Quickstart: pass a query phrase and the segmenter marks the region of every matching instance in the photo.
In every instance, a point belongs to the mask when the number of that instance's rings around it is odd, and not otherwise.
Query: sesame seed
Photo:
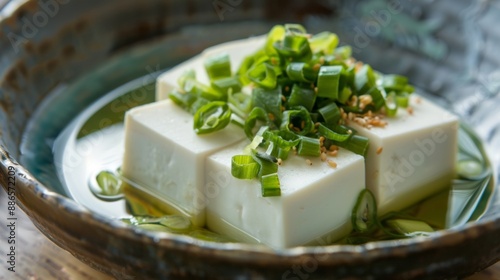
[[[308,159],[306,159],[306,164],[311,165],[312,165],[312,161]]]
[[[277,161],[278,165],[282,165],[282,161],[283,162],[281,158],[278,158]]]
[[[336,150],[328,152],[329,157],[330,156],[334,156],[333,157],[337,156],[338,152],[338,150]]]
[[[268,116],[271,121],[274,121],[275,119],[275,118],[274,114],[270,113],[268,113]]]
[[[322,161],[326,161],[327,157],[326,153],[322,152],[320,156],[321,160]]]
[[[383,147],[378,147],[377,152],[376,150],[377,155],[381,154],[383,150]]]
[[[407,110],[407,112],[411,115],[413,115],[413,108],[412,107],[408,107]]]
[[[337,163],[331,160],[328,160],[327,162],[330,167],[335,168],[337,167]]]

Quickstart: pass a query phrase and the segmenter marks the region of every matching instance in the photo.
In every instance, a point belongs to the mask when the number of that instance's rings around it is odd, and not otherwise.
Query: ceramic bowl
[[[303,23],[310,31],[330,30],[338,33],[343,42],[353,46],[354,55],[383,72],[408,75],[412,83],[428,92],[434,100],[452,109],[468,124],[472,126],[484,141],[494,167],[498,170],[500,159],[500,122],[497,108],[500,103],[500,60],[496,52],[500,37],[495,28],[500,22],[500,6],[497,2],[470,1],[381,1],[249,1],[239,0],[191,1],[157,0],[142,1],[52,0],[41,1],[14,0],[6,2],[0,13],[0,184],[9,191],[9,176],[15,176],[15,195],[17,203],[29,216],[35,225],[52,241],[92,267],[121,279],[173,278],[296,279],[377,278],[418,279],[445,278],[469,275],[500,260],[500,198],[497,185],[483,218],[453,229],[441,231],[428,238],[373,242],[362,245],[331,245],[273,250],[266,247],[236,243],[219,244],[172,234],[148,232],[131,227],[85,208],[66,195],[55,176],[50,176],[49,163],[43,165],[43,159],[51,155],[52,141],[74,117],[102,95],[129,81],[169,67],[217,43],[264,33],[276,23],[291,22]],[[33,116],[43,117],[44,125],[33,125]],[[43,136],[26,144],[26,134]],[[58,102],[62,105],[56,111],[43,109]]]

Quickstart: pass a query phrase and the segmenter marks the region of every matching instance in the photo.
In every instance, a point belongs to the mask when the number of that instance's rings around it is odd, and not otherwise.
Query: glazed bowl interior
[[[496,185],[485,215],[479,220],[454,229],[443,231],[428,239],[419,238],[394,242],[375,242],[357,246],[331,245],[273,250],[265,247],[242,244],[220,244],[195,240],[188,237],[139,231],[88,209],[75,202],[62,186],[51,162],[53,142],[67,125],[88,106],[104,95],[132,80],[141,79],[143,87],[150,87],[158,73],[165,70],[215,44],[265,33],[276,23],[301,22],[312,32],[329,30],[338,34],[342,43],[353,46],[353,56],[368,63],[381,72],[404,74],[431,99],[453,111],[461,117],[463,122],[473,127],[485,144],[496,175],[500,160],[500,122],[495,108],[500,102],[500,58],[494,54],[500,38],[494,30],[500,16],[500,6],[493,3],[454,1],[407,3],[400,1],[173,1],[159,0],[141,1],[8,1],[0,12],[0,114],[1,173],[7,174],[10,165],[17,168],[18,184],[16,194],[18,202],[39,229],[57,244],[92,266],[120,278],[141,277],[184,277],[214,275],[222,277],[287,277],[293,275],[293,267],[300,266],[314,278],[361,276],[439,277],[471,274],[500,259],[500,199]],[[8,185],[2,176],[1,185]]]

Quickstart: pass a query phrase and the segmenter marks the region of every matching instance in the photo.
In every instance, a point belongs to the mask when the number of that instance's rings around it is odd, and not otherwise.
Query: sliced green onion
[[[355,134],[351,136],[351,138],[347,141],[341,142],[333,141],[335,145],[339,146],[357,154],[364,156],[366,156],[367,150],[368,152],[369,142],[368,138],[358,135]]]
[[[334,50],[334,55],[343,60],[345,60],[349,59],[352,55],[352,49],[350,46],[346,45],[346,46],[339,47]]]
[[[342,69],[342,66],[321,66],[318,76],[317,89],[318,87],[318,93],[317,93],[319,97],[325,97],[334,100],[338,99],[339,81]]]
[[[194,69],[188,69],[179,77],[177,81],[180,88],[184,88],[185,87],[185,83],[187,79],[196,79],[196,71],[195,73]]]
[[[263,126],[268,126],[271,122],[269,119],[267,112],[262,108],[258,107],[254,107],[250,113],[245,121],[244,129],[246,136],[250,139],[254,139],[255,135],[254,132],[257,122],[258,121],[259,121],[263,122]]]
[[[316,157],[320,156],[321,153],[321,149],[320,142],[319,138],[315,138],[303,136],[302,137],[297,149],[297,154],[301,156],[312,156]]]
[[[237,114],[241,117],[244,118],[248,115],[252,108],[251,105],[252,105],[251,96],[240,92],[236,93],[229,93],[227,102],[230,106],[232,111]]]
[[[343,142],[351,138],[352,134],[347,133],[343,134],[336,132],[322,124],[319,124],[318,129],[318,133],[328,139],[331,140],[338,142]]]
[[[379,89],[378,87],[374,87],[369,91],[369,95],[372,97],[372,101],[374,108],[375,111],[379,111],[385,104],[385,97],[384,99],[385,91],[384,93],[383,89]]]
[[[227,53],[223,53],[214,55],[206,59],[204,63],[205,68],[208,75],[211,81],[222,78],[231,77],[231,66],[229,56]]]
[[[341,117],[341,114],[339,109],[337,105],[333,102],[329,103],[329,104],[318,109],[318,112],[322,117],[326,125],[337,125]]]
[[[176,89],[175,89],[169,93],[169,97],[175,104],[179,106],[185,110],[189,111],[192,105],[196,100],[197,98],[196,94],[191,93],[187,92],[182,92]]]
[[[280,196],[281,194],[280,183],[279,178],[277,173],[273,173],[271,174],[263,175],[261,178],[261,186],[262,196],[265,197]]]
[[[337,35],[333,33],[325,31],[320,33],[316,34],[309,39],[310,46],[314,54],[315,53],[322,52],[322,53],[327,54],[331,54],[337,46],[339,41],[339,40]]]
[[[285,110],[283,113],[283,118],[280,129],[282,130],[291,131],[296,133],[300,135],[305,135],[311,132],[314,128],[314,124],[311,119],[310,115],[306,108],[299,106],[294,108],[290,110]]]
[[[403,76],[397,75],[384,75],[382,79],[382,85],[385,90],[389,92],[389,91],[402,92],[406,89],[405,88],[408,83],[408,78]]]
[[[269,89],[273,89],[276,87],[277,75],[275,71],[273,66],[272,66],[267,63],[261,63],[253,66],[247,73],[249,79],[258,85],[264,88]]]
[[[402,92],[396,95],[396,102],[398,106],[399,107],[403,108],[407,108],[409,105],[409,100],[410,94],[406,92]]]
[[[303,88],[299,86],[296,84],[294,84],[289,98],[288,97],[287,103],[289,107],[301,106],[305,107],[308,111],[311,111],[315,103],[316,97],[315,91],[310,88]]]
[[[272,90],[268,90],[261,88],[254,88],[252,92],[252,103],[254,107],[259,107],[264,109],[268,115],[269,119],[278,125],[281,121],[282,117],[281,109],[282,107],[281,88],[282,87],[278,87]]]
[[[351,215],[351,220],[354,230],[361,233],[373,231],[377,225],[377,209],[375,197],[373,195],[368,189],[364,189],[359,194]]]
[[[290,151],[292,147],[297,146],[300,142],[300,137],[294,133],[289,131],[281,130],[279,131],[268,131],[264,132],[263,136],[265,140],[273,144],[273,156],[278,156],[276,157],[283,159],[281,160],[286,160]]]
[[[231,118],[231,111],[228,106],[226,102],[217,101],[213,101],[203,106],[197,110],[194,116],[194,125],[193,123],[194,131],[198,134],[205,134],[217,131],[222,129],[227,126],[230,122]]]
[[[251,179],[256,178],[258,174],[260,169],[260,165],[255,161],[251,155],[237,155],[232,157],[232,161],[231,174],[235,177],[239,179]]]
[[[338,102],[344,104],[349,100],[352,95],[352,92],[351,88],[347,87],[344,87],[339,93]]]
[[[435,230],[426,223],[422,221],[405,219],[393,219],[385,221],[387,225],[398,233],[409,237],[420,236],[427,236]]]
[[[312,52],[307,38],[303,36],[286,34],[282,41],[278,41],[273,44],[274,48],[278,51],[278,53],[284,57],[295,59],[295,61],[308,61],[312,56]]]
[[[238,77],[242,85],[247,85],[251,83],[252,82],[249,78],[247,74],[248,70],[249,71],[253,65],[255,61],[255,55],[251,55],[244,58],[238,70]]]
[[[192,103],[190,108],[188,108],[188,110],[189,112],[194,115],[199,109],[209,103],[210,103],[210,101],[204,98],[198,97],[193,104]]]
[[[355,77],[355,83],[356,95],[360,95],[368,93],[370,89],[374,87],[376,82],[375,75],[372,69],[368,64],[365,64],[356,72]]]
[[[285,35],[286,30],[284,26],[280,25],[275,25],[268,34],[266,42],[264,49],[267,54],[272,54],[277,53],[276,49],[274,48],[274,44],[277,42],[281,41]]]
[[[254,152],[252,155],[255,161],[260,164],[260,168],[258,176],[260,178],[263,197],[272,196],[278,196],[281,194],[280,187],[279,179],[277,174],[278,168],[277,159],[274,157],[265,153],[258,152]]]
[[[284,26],[286,33],[297,35],[306,35],[307,33],[306,29],[300,24],[285,24]]]
[[[318,73],[313,70],[309,65],[303,62],[293,62],[288,65],[286,69],[286,72],[290,80],[298,82],[313,83],[316,79],[318,75]]]
[[[396,116],[398,108],[398,104],[396,98],[396,93],[393,91],[392,90],[387,96],[385,100],[385,107],[386,115],[390,117]]]
[[[195,94],[199,97],[205,98],[206,99],[210,101],[221,101],[226,99],[227,93],[223,93],[216,90],[202,83],[195,79],[190,78],[186,78],[184,83],[184,87],[183,90],[187,92]]]
[[[211,83],[212,88],[213,88],[218,91],[225,95],[226,95],[230,92],[232,93],[236,93],[241,91],[241,84],[240,80],[236,77],[224,77],[226,78],[222,78],[215,80],[214,79]]]
[[[98,191],[94,190],[91,186],[91,190],[97,195],[105,197],[110,197],[115,196],[121,194],[121,183],[119,178],[113,173],[109,171],[102,171],[97,174],[96,178],[98,189]]]

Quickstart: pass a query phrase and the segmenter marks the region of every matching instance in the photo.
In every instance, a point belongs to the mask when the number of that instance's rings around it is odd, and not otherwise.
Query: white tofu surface
[[[366,185],[374,194],[378,202],[379,214],[394,210],[400,210],[413,204],[426,197],[443,189],[449,185],[454,176],[457,147],[458,118],[447,111],[416,95],[412,95],[411,106],[413,110],[412,115],[403,109],[399,109],[397,116],[392,118],[388,117],[384,119],[388,124],[383,128],[376,127],[369,129],[363,127],[352,121],[348,124],[357,130],[359,134],[369,138],[370,145],[366,160]],[[377,154],[378,148],[382,148],[381,154]]]
[[[122,170],[125,177],[137,183],[158,196],[170,204],[175,205],[183,212],[192,218],[193,223],[200,226],[204,224],[206,204],[203,195],[205,167],[205,160],[207,156],[245,138],[244,134],[241,129],[231,124],[223,130],[207,135],[197,135],[193,130],[193,116],[182,109],[169,100],[165,100],[135,108],[127,112],[125,123],[125,150]]]
[[[358,195],[365,186],[364,173],[364,158],[346,150],[341,149],[338,156],[329,158],[338,164],[338,168],[333,168],[318,158],[310,157],[312,165],[307,165],[305,157],[291,155],[278,170],[281,186],[281,197],[262,197],[260,183],[258,179],[248,180],[241,180],[233,177],[230,172],[231,168],[231,157],[241,153],[247,143],[245,141],[229,148],[219,151],[208,158],[206,164],[207,198],[208,202],[207,215],[207,226],[214,231],[226,234],[238,240],[244,240],[248,242],[263,243],[274,248],[281,248],[299,245],[332,242],[348,234],[351,229],[350,216]]]

